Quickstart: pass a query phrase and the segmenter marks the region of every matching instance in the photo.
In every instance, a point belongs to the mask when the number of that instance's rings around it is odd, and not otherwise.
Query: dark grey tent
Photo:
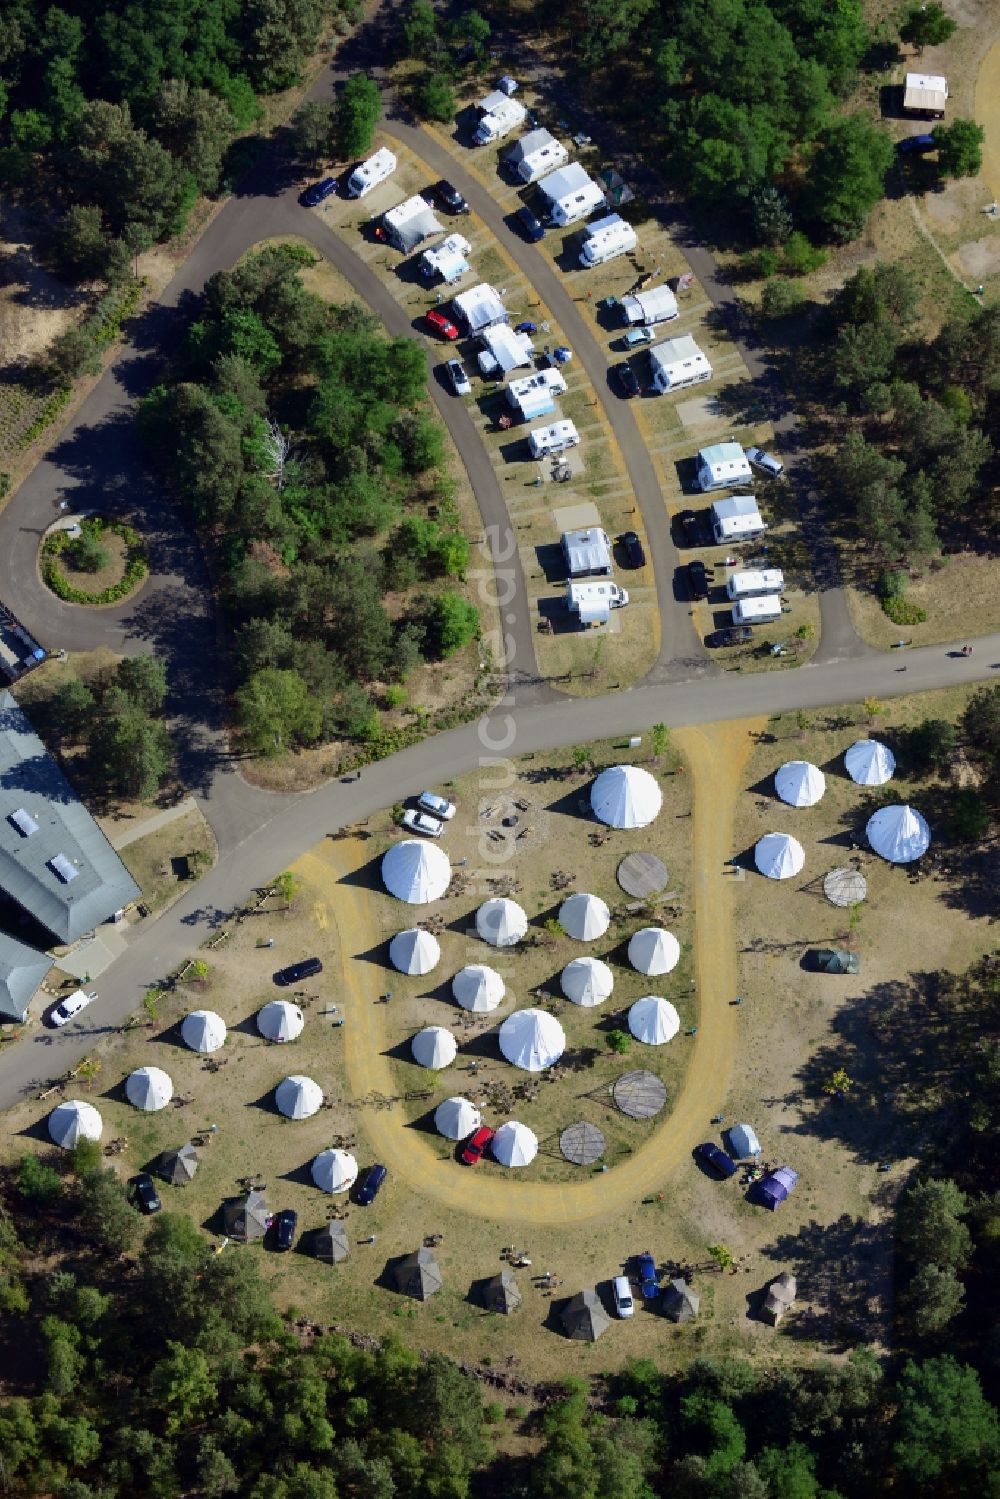
[[[499,1273],[487,1280],[483,1288],[483,1305],[491,1311],[508,1314],[522,1304],[522,1295],[512,1270],[504,1267]]]
[[[663,1296],[662,1307],[664,1314],[676,1323],[691,1321],[697,1317],[700,1305],[700,1299],[682,1278],[671,1280],[670,1285],[666,1288]]]
[[[4,933],[0,933],[0,1019],[21,1022],[26,1018],[29,1002],[53,964],[52,958]]]
[[[251,1191],[239,1197],[226,1200],[223,1206],[223,1220],[226,1234],[232,1238],[244,1241],[262,1239],[266,1233],[271,1213],[266,1199],[261,1192]]]
[[[196,1173],[200,1162],[198,1152],[189,1141],[178,1149],[164,1152],[160,1160],[159,1175],[171,1185],[184,1185],[191,1181]]]
[[[435,1255],[431,1249],[423,1247],[414,1253],[407,1256],[397,1263],[392,1271],[392,1279],[396,1289],[401,1293],[422,1301],[426,1300],[442,1288],[443,1280]]]
[[[576,1294],[568,1303],[561,1313],[561,1320],[566,1336],[576,1340],[595,1341],[610,1326],[610,1320],[595,1290],[585,1290]]]
[[[797,1283],[795,1277],[789,1272],[783,1272],[769,1285],[761,1311],[761,1318],[775,1326],[792,1307],[797,1295]]]
[[[311,1244],[312,1252],[316,1258],[327,1263],[339,1263],[349,1256],[349,1243],[346,1228],[340,1223],[331,1221],[323,1227],[316,1230],[312,1237]]]

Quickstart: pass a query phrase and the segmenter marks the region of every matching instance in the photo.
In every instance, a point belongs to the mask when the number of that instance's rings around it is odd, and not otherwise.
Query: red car
[[[426,314],[426,322],[433,330],[449,341],[454,341],[458,339],[459,333],[458,327],[440,311],[436,309],[431,309]]]
[[[478,1163],[482,1157],[487,1147],[494,1137],[496,1132],[491,1127],[482,1126],[474,1132],[466,1143],[461,1155],[462,1163],[472,1166]]]

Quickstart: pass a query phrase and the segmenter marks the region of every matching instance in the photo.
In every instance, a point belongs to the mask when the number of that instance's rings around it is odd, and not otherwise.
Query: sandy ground
[[[976,83],[975,96],[975,119],[985,128],[986,136],[983,151],[983,163],[982,176],[994,200],[1000,200],[1000,38],[993,43],[981,64]]]

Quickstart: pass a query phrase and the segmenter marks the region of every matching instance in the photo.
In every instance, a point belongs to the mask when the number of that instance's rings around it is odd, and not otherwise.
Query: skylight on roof
[[[68,884],[78,876],[79,871],[66,855],[59,853],[48,861],[50,867],[63,883]]]
[[[20,808],[9,814],[9,820],[25,838],[29,837],[38,830],[38,824],[25,809]]]

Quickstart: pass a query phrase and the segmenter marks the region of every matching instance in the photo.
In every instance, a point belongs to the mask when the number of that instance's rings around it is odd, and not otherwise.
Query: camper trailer
[[[538,187],[546,202],[549,215],[554,225],[564,227],[588,217],[598,208],[605,205],[605,196],[599,185],[593,181],[579,163],[572,163],[549,174],[540,180]]]
[[[529,184],[538,180],[546,174],[560,167],[568,161],[568,150],[544,128],[530,131],[516,142],[506,153],[506,160],[514,173],[522,183]]]
[[[425,200],[417,194],[382,215],[382,224],[389,242],[403,254],[410,254],[424,241],[444,232],[442,226]]]
[[[661,322],[675,319],[679,315],[675,296],[669,287],[663,286],[621,298],[621,307],[626,324],[633,325],[651,326]]]
[[[735,495],[715,502],[710,507],[712,533],[716,544],[727,544],[752,539],[764,533],[767,528],[760,515],[756,499],[753,495]]]
[[[734,572],[728,580],[726,586],[726,592],[729,599],[735,601],[770,595],[780,595],[784,590],[784,578],[780,569],[765,569],[763,570],[745,570]]]
[[[757,596],[735,601],[732,606],[732,617],[734,625],[743,626],[771,623],[781,618],[782,609],[781,600],[779,595]]]
[[[495,90],[478,102],[477,106],[480,116],[473,138],[476,145],[485,145],[502,139],[523,123],[527,113],[523,105],[501,90]]]
[[[499,324],[485,329],[479,337],[484,349],[478,355],[479,370],[486,378],[499,378],[517,368],[533,366],[534,352],[530,334],[518,334],[505,324]]]
[[[570,578],[591,577],[610,577],[613,570],[611,543],[607,533],[601,528],[594,527],[563,533],[560,542]]]
[[[579,258],[579,263],[584,269],[603,264],[635,249],[638,242],[636,233],[632,226],[617,214],[611,214],[587,225],[585,240]]]
[[[903,108],[906,113],[940,120],[944,116],[948,94],[947,82],[945,76],[908,73],[905,77]]]
[[[598,624],[607,622],[613,609],[624,607],[629,603],[629,594],[616,583],[606,582],[568,583],[566,593],[566,601],[569,612],[578,616],[582,624]]]
[[[378,184],[388,179],[396,169],[397,163],[395,155],[386,148],[381,148],[370,158],[361,164],[353,171],[348,179],[347,188],[348,196],[361,199]]]
[[[561,420],[544,427],[533,429],[528,433],[528,441],[532,457],[537,459],[550,455],[556,455],[580,444],[580,438],[573,422],[569,420]]]
[[[507,312],[497,291],[490,285],[482,283],[454,297],[451,305],[457,319],[472,337],[487,329],[509,321]]]
[[[566,382],[559,369],[549,368],[525,377],[511,381],[507,389],[507,400],[523,420],[532,420],[555,410],[555,397],[567,390]]]
[[[683,389],[710,380],[713,375],[713,369],[706,356],[690,334],[667,340],[649,351],[653,388],[661,393]]]
[[[420,257],[420,268],[422,276],[432,281],[438,278],[446,284],[452,284],[470,271],[471,267],[467,258],[471,249],[469,241],[459,234],[450,235],[436,248],[424,251]]]
[[[741,446],[734,442],[724,442],[707,447],[699,451],[696,460],[696,471],[698,487],[704,492],[741,484],[753,484],[753,477],[749,462]]]

